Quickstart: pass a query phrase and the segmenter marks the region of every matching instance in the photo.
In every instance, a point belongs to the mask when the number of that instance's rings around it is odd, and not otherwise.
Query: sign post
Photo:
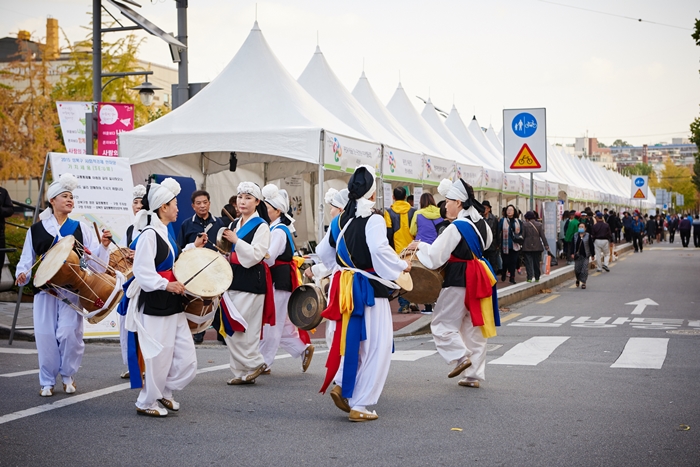
[[[533,173],[538,172],[547,172],[546,108],[532,108],[530,109],[504,109],[503,113],[504,173],[530,173],[530,210],[534,210]]]

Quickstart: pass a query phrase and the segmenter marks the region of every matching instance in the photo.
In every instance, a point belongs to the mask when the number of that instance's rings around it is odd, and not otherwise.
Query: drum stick
[[[230,222],[235,222],[235,220],[228,211],[229,210],[223,209],[223,211],[227,217],[232,221]]]
[[[213,260],[208,263],[193,275],[186,281],[182,285],[185,286],[189,283],[202,272],[209,266],[220,258],[221,257],[215,257]]]
[[[98,241],[101,239],[101,235],[100,235],[98,227],[96,222],[93,222],[93,224]]]
[[[213,246],[222,254],[227,254],[229,253],[225,251],[209,240],[207,240],[207,243],[211,244]]]

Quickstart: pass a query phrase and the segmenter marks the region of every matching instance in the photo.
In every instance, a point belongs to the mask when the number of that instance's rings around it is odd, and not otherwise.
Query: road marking
[[[106,395],[125,390],[130,388],[130,383],[125,383],[81,394],[64,399],[8,414],[0,416],[0,425],[16,420],[75,404]],[[226,369],[230,368],[230,364],[225,364],[216,366],[203,368],[198,370],[197,374]],[[292,357],[288,354],[284,354],[275,356],[275,360]],[[327,350],[315,352],[315,354],[327,353]]]
[[[668,338],[633,338],[628,340],[623,351],[620,356],[611,366],[611,368],[629,368],[652,369],[661,369],[667,354]]]
[[[12,373],[2,374],[0,374],[0,377],[8,377],[6,378],[13,377],[22,376],[31,374],[35,374],[39,373],[40,369],[34,369],[36,370],[31,370]]]
[[[624,261],[628,258],[626,256],[621,258],[620,257],[619,261]]]
[[[552,301],[560,296],[559,294],[552,294],[552,295],[544,299],[537,302],[535,303],[540,304],[545,304]]]
[[[615,264],[617,263],[612,263],[614,264],[610,264],[609,267],[611,268],[617,265]]]
[[[551,353],[560,345],[564,342],[569,339],[569,336],[535,336],[524,342],[518,344],[508,351],[502,356],[490,362],[490,364],[534,366],[548,358]]]
[[[391,361],[406,361],[413,362],[419,359],[430,356],[436,353],[436,351],[428,350],[409,350],[405,351],[396,351],[392,354]]]
[[[521,315],[521,313],[512,313],[512,312],[507,315],[508,316],[502,317],[501,316],[500,322],[502,323],[508,321],[517,317]]]
[[[11,354],[37,354],[37,350],[36,349],[32,349],[10,348],[0,348],[0,353]]]
[[[635,309],[630,314],[641,314],[648,305],[657,306],[659,304],[649,298],[646,298],[627,303],[624,305],[635,305]]]
[[[600,275],[601,273],[602,272],[597,272],[592,274],[591,273],[591,277],[595,277]]]
[[[575,283],[570,286],[568,287],[572,289],[573,289],[578,287]]]

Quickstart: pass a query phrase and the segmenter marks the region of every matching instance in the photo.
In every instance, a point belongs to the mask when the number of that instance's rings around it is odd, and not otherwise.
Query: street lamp
[[[145,82],[138,86],[129,89],[138,91],[141,102],[146,106],[150,106],[152,104],[154,97],[154,91],[158,90],[162,90],[163,88],[158,87],[149,82],[147,76]]]

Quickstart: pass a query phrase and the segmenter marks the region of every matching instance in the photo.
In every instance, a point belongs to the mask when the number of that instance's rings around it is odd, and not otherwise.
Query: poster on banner
[[[476,190],[486,188],[484,181],[489,179],[488,175],[485,175],[485,171],[482,171],[481,167],[458,164],[455,165],[455,175],[453,181],[460,179],[462,179],[470,185]]]
[[[560,218],[558,215],[558,208],[559,204],[555,201],[547,201],[542,204],[542,215],[545,237],[547,240],[548,245],[553,252],[556,252],[557,237],[557,233],[559,225],[558,219]]]
[[[132,130],[134,123],[134,105],[121,103],[98,103],[97,109],[98,117],[98,122],[97,126],[98,134],[97,154],[101,156],[118,156],[118,137],[119,133]]]
[[[310,198],[306,195],[304,179],[300,174],[283,179],[280,183],[280,188],[287,191],[289,198],[290,207],[294,221],[293,227],[296,229],[295,242],[298,248],[309,239],[308,224],[308,216],[311,210],[307,203],[310,203]]]
[[[503,109],[504,172],[518,173],[547,172],[547,154],[546,119],[546,108],[531,108],[529,109]]]
[[[72,154],[82,155],[86,154],[86,113],[92,112],[92,103],[88,102],[70,102],[60,101],[56,103],[62,135],[67,153]]]
[[[393,191],[391,183],[388,183],[384,182],[383,185],[383,208],[385,209],[391,206],[393,199]]]
[[[379,176],[380,170],[380,166],[382,158],[381,145],[334,134],[329,132],[324,132],[324,167],[328,169],[343,171],[341,172],[353,173],[356,167],[360,165],[368,165],[375,168],[375,174]]]
[[[386,146],[383,149],[384,154],[382,166],[383,179],[393,181],[420,184],[422,176],[422,155],[399,150]]]
[[[437,186],[444,179],[453,179],[455,168],[455,162],[431,156],[424,156],[423,177],[423,183],[425,184]]]
[[[423,193],[423,188],[420,186],[415,186],[413,192],[414,200],[413,207],[416,209],[420,209],[420,199]]]
[[[114,240],[119,243],[125,234],[127,227],[133,223],[133,215],[131,207],[133,187],[131,169],[127,159],[117,158],[107,158],[89,155],[82,156],[58,153],[49,153],[53,179],[56,180],[62,173],[70,173],[78,179],[80,185],[73,191],[74,207],[70,217],[91,226],[94,221],[100,229],[106,228],[112,232]],[[114,311],[97,324],[84,323],[84,338],[114,336],[119,336],[119,330],[116,311]]]

